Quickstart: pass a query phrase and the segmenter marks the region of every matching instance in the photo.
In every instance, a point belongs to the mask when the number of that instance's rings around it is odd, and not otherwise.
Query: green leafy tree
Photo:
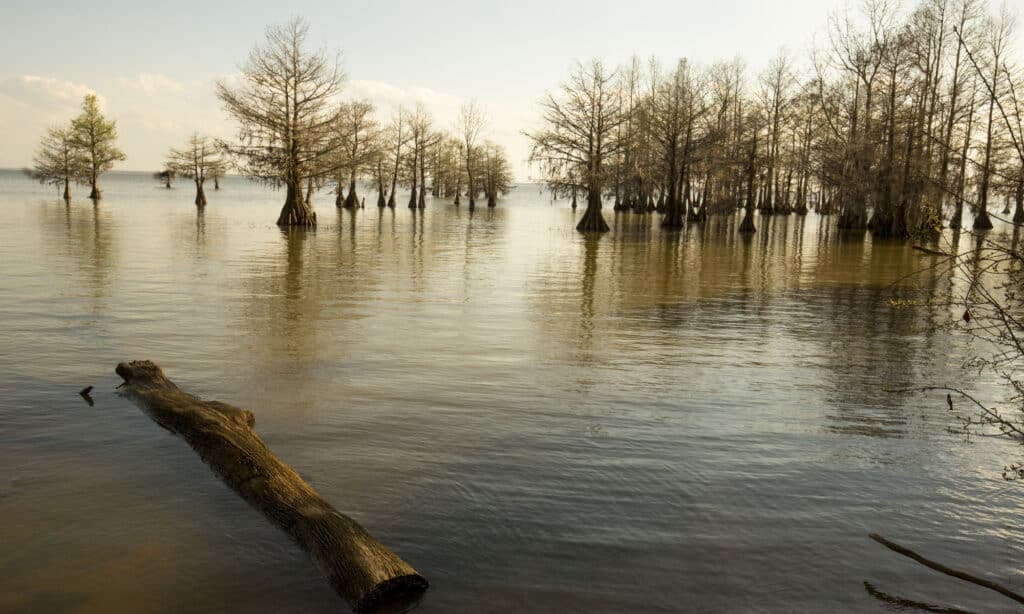
[[[43,184],[48,184],[63,188],[63,198],[66,202],[71,200],[70,186],[71,182],[81,183],[87,175],[86,161],[72,142],[72,131],[67,127],[51,127],[41,141],[34,158],[34,167],[27,170],[28,175]]]
[[[97,98],[94,94],[87,94],[82,103],[82,113],[72,121],[70,141],[85,161],[87,179],[91,187],[89,198],[98,199],[102,196],[98,185],[98,179],[101,174],[110,170],[115,162],[126,160],[126,155],[114,145],[117,137],[116,122],[107,120],[99,110]]]

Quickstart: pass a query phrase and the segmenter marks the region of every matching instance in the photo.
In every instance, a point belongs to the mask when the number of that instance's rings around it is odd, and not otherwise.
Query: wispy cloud
[[[160,94],[178,93],[186,90],[185,85],[176,81],[165,75],[157,73],[143,73],[131,78],[122,77],[118,79],[118,83],[125,88],[136,90],[141,92],[147,96],[154,96]]]
[[[86,94],[95,93],[92,89],[84,85],[52,78],[32,75],[19,75],[0,82],[0,96],[4,96],[33,109],[52,111],[77,107]],[[102,109],[103,101],[102,97],[98,96]]]
[[[381,107],[396,107],[400,106],[413,107],[418,102],[423,103],[428,109],[447,109],[456,108],[462,103],[462,99],[456,96],[424,87],[417,86],[401,87],[380,81],[366,80],[353,80],[346,83],[342,94],[343,98],[351,100],[360,99],[366,99]]]

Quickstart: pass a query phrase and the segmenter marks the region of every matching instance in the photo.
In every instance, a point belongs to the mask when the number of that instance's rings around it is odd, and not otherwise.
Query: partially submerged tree
[[[488,207],[496,207],[498,196],[508,192],[512,186],[512,174],[510,165],[504,148],[488,140],[482,147],[483,154],[480,175],[483,180]]]
[[[267,27],[264,41],[253,49],[241,72],[241,83],[237,86],[221,80],[217,85],[217,94],[227,110],[239,123],[239,142],[228,147],[239,158],[241,171],[252,179],[286,189],[286,199],[276,223],[282,226],[315,226],[316,215],[303,195],[303,183],[329,177],[335,171],[331,161],[335,151],[330,137],[335,119],[334,98],[339,91],[344,77],[338,57],[329,58],[325,50],[311,51],[306,48],[309,26],[303,19],[295,18],[284,24]]]
[[[185,149],[171,149],[167,158],[167,168],[176,174],[192,179],[196,187],[195,206],[204,207],[207,203],[204,188],[205,181],[218,169],[222,168],[224,163],[220,156],[219,150],[212,140],[207,137],[194,134],[190,137]]]
[[[999,120],[996,115],[996,108],[1000,101],[1002,74],[1005,70],[1006,55],[1015,24],[1015,19],[1005,4],[999,18],[991,19],[986,25],[984,61],[989,71],[989,77],[986,81],[989,98],[984,156],[980,171],[981,175],[978,202],[978,210],[973,223],[974,230],[985,230],[993,228],[987,208],[993,171],[992,155],[994,142],[997,137],[996,127]],[[982,72],[982,66],[977,66],[978,71]]]
[[[34,167],[28,171],[29,176],[43,184],[53,185],[62,190],[62,198],[70,203],[71,197],[70,186],[72,182],[81,183],[87,176],[86,162],[79,151],[73,146],[71,129],[64,127],[51,127],[41,141],[34,157]]]
[[[475,209],[475,197],[478,191],[478,187],[475,181],[475,169],[478,157],[477,146],[486,122],[484,112],[474,100],[461,107],[458,123],[459,133],[462,139],[463,151],[468,184],[469,209]]]
[[[358,207],[357,184],[358,177],[379,159],[377,153],[379,134],[378,124],[374,117],[375,106],[367,100],[342,103],[337,114],[335,127],[336,131],[339,175],[337,181],[337,192],[336,205],[351,208]],[[343,196],[343,181],[348,187],[348,194]]]
[[[220,181],[226,174],[228,167],[228,161],[220,157],[216,163],[211,165],[210,169],[209,176],[214,182],[214,190],[220,190]]]
[[[410,136],[406,130],[407,124],[406,115],[403,108],[399,107],[388,129],[387,136],[388,148],[394,161],[390,181],[390,191],[387,200],[387,207],[395,209],[396,199],[396,192],[403,149]]]
[[[126,156],[115,144],[117,136],[116,122],[107,120],[99,110],[97,97],[93,94],[86,94],[81,105],[82,113],[71,122],[71,143],[80,152],[86,163],[87,178],[91,187],[89,198],[97,200],[102,198],[98,183],[99,176],[113,167],[114,162],[126,160]]]
[[[579,232],[603,232],[610,230],[601,213],[602,194],[608,179],[605,161],[616,153],[620,145],[616,138],[623,116],[613,86],[614,72],[607,72],[600,61],[594,60],[587,65],[578,64],[557,96],[549,92],[541,102],[543,129],[527,134],[532,142],[530,161],[539,164],[550,189],[559,194],[568,194],[578,187],[587,191],[587,208],[576,228]]]
[[[406,161],[408,165],[408,171],[406,182],[410,187],[409,209],[425,209],[426,178],[425,173],[427,152],[436,140],[435,135],[431,132],[432,122],[432,116],[422,103],[417,103],[414,113],[409,117],[408,124],[410,133],[409,138],[412,148],[407,154]]]
[[[166,189],[172,189],[172,182],[176,179],[177,175],[176,171],[168,166],[165,166],[165,168],[159,171],[153,172],[153,178],[163,183]]]

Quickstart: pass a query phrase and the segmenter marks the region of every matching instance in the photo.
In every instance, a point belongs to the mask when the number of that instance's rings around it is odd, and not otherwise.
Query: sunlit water
[[[842,239],[818,216],[761,219],[751,241],[736,236],[736,219],[720,219],[677,233],[661,232],[651,216],[607,214],[614,231],[590,241],[573,232],[573,213],[532,186],[521,186],[494,211],[429,201],[426,211],[338,211],[327,193],[315,196],[321,226],[314,232],[283,232],[273,225],[283,195],[231,178],[198,216],[187,184],[165,191],[144,175],[108,175],[98,207],[81,197],[68,205],[16,173],[2,173],[0,188],[0,612],[336,612],[346,608],[297,548],[218,480],[184,444],[115,394],[117,361],[151,358],[188,391],[253,409],[259,434],[326,497],[422,572],[431,582],[421,612],[886,611],[862,583],[906,597],[984,611],[1011,611],[1012,601],[924,569],[868,540],[874,530],[934,557],[1018,588],[1024,587],[1024,528],[1019,521],[1024,486],[1000,480],[999,469],[1020,452],[1010,441],[952,435],[944,395],[899,396],[882,388],[956,382],[987,398],[996,394],[990,381],[960,369],[968,350],[963,339],[930,327],[955,315],[939,307],[894,307],[892,282],[933,261],[901,244]],[[948,276],[924,275],[903,293],[922,300],[948,298]],[[94,384],[93,408],[76,394]]]

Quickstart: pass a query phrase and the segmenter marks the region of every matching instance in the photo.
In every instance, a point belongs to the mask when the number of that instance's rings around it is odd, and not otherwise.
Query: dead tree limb
[[[939,572],[995,591],[1015,601],[1024,604],[1024,596],[1014,592],[994,582],[946,566],[930,560],[907,548],[890,541],[875,533],[870,533],[869,537],[880,544],[929,568]]]
[[[254,418],[252,412],[216,401],[204,401],[183,391],[165,377],[160,367],[148,360],[117,364],[116,372],[125,380],[120,391],[146,412],[156,423],[184,439],[223,481],[304,549],[337,593],[345,599],[355,611],[365,611],[387,603],[417,599],[427,587],[428,582],[409,565],[375,539],[355,521],[339,512],[326,501],[291,468],[279,459],[252,429]]]
[[[933,249],[919,245],[911,245],[912,249],[928,254],[933,255],[941,256],[949,258],[951,254],[938,250]]]
[[[908,599],[886,593],[878,589],[868,581],[864,581],[863,584],[866,590],[871,596],[880,601],[894,606],[900,609],[915,609],[940,614],[974,614],[969,611],[950,607],[946,607]]]

